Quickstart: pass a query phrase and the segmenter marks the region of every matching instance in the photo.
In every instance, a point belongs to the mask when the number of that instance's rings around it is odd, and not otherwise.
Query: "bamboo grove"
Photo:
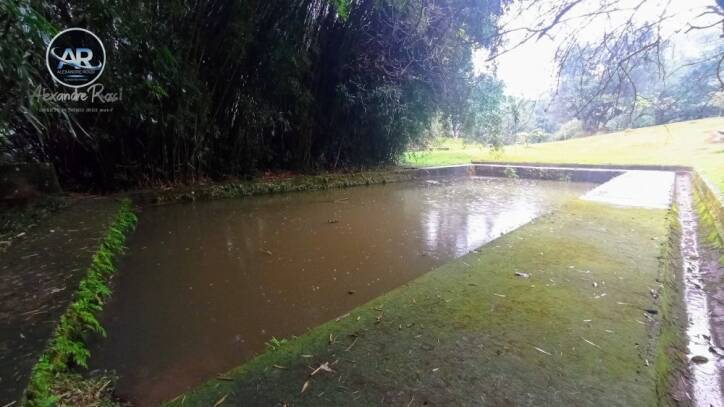
[[[4,91],[0,103],[0,161],[52,161],[66,186],[77,189],[111,189],[165,182],[179,182],[247,175],[270,169],[309,171],[366,167],[393,162],[406,147],[420,138],[435,116],[455,120],[470,102],[468,94],[481,79],[473,73],[472,50],[497,47],[496,23],[506,5],[502,0],[168,0],[39,1],[5,0],[0,6],[0,85]],[[62,91],[45,69],[45,47],[54,34],[68,26],[92,29],[106,46],[107,64],[101,80],[106,88],[122,91],[122,98],[109,113],[75,113],[51,109],[62,102],[42,101],[29,97],[38,86]],[[495,85],[488,91],[498,95]]]

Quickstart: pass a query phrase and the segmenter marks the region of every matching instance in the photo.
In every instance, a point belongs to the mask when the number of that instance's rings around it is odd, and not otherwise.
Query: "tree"
[[[0,3],[0,82],[6,95],[0,115],[0,155],[16,160],[53,161],[66,187],[107,189],[157,182],[188,182],[200,178],[250,175],[261,169],[317,170],[376,165],[395,161],[408,144],[422,137],[434,116],[455,114],[463,90],[473,84],[471,49],[498,47],[497,20],[509,1],[433,0],[402,2],[395,0],[281,0],[272,2],[255,0],[171,0],[160,2],[137,0],[112,0],[103,2],[7,0]],[[123,101],[115,106],[112,114],[41,113],[47,102],[30,102],[27,96],[37,86],[62,92],[44,70],[45,42],[63,27],[90,27],[106,45],[109,64],[101,80],[108,86],[123,90]]]

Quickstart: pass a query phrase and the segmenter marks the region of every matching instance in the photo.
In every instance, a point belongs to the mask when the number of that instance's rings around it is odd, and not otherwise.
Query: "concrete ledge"
[[[580,168],[568,167],[538,166],[533,166],[514,164],[474,164],[475,174],[481,176],[514,177],[553,180],[560,180],[578,182],[586,182],[601,183],[606,182],[615,177],[624,173],[626,170],[617,169]]]
[[[142,205],[153,205],[187,201],[234,198],[263,194],[308,191],[410,181],[432,177],[457,176],[465,177],[474,176],[509,177],[582,182],[602,183],[625,172],[625,169],[586,168],[539,166],[504,165],[464,164],[462,165],[416,168],[406,168],[383,171],[374,171],[343,174],[300,175],[281,179],[241,181],[234,181],[205,185],[187,186],[162,190],[142,190],[130,192],[122,195],[128,196],[136,203]]]
[[[517,166],[540,167],[568,168],[589,169],[627,170],[645,170],[668,171],[692,171],[694,167],[677,165],[658,165],[636,164],[628,164],[624,165],[616,164],[586,164],[564,163],[547,163],[525,162],[500,162],[478,161],[473,161],[472,164],[489,165]]]

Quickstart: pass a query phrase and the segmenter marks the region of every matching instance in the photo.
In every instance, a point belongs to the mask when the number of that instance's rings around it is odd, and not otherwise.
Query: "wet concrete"
[[[247,360],[262,350],[267,340],[303,334],[307,329],[334,318],[450,260],[460,256],[593,188],[591,184],[493,178],[433,179],[410,183],[195,203],[145,209],[130,243],[129,254],[122,260],[113,298],[106,308],[103,324],[109,335],[92,350],[91,368],[116,370],[120,377],[117,394],[139,405],[153,405]]]
[[[470,166],[478,176],[488,176],[507,177],[511,175],[522,178],[554,180],[565,180],[577,182],[583,182],[604,183],[624,173],[624,170],[615,168],[587,168],[544,166],[517,164],[519,165],[507,164],[475,164]]]
[[[19,232],[6,252],[0,254],[0,406],[19,400],[26,386],[32,369],[51,336],[60,316],[72,300],[75,291],[118,208],[118,203],[110,199],[83,198],[26,232]]]
[[[718,269],[718,262],[713,262],[711,250],[704,246],[700,246],[699,227],[693,201],[691,180],[689,174],[680,174],[676,181],[676,194],[681,231],[681,244],[682,264],[684,275],[684,294],[688,318],[688,325],[686,330],[688,341],[689,368],[692,374],[691,392],[696,406],[703,407],[719,407],[724,405],[722,394],[721,357],[724,353],[716,344],[721,344],[720,326],[714,341],[710,319],[721,313],[721,304],[715,296],[709,300],[705,280],[710,281],[721,276]],[[713,306],[714,313],[710,312],[710,306]],[[709,287],[712,291],[717,289]]]
[[[583,199],[598,202],[622,206],[662,209],[669,209],[671,202],[674,185],[675,173],[666,171],[628,171],[584,194]]]

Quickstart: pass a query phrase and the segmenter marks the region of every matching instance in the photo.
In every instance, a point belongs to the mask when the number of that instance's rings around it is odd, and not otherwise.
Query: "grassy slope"
[[[526,146],[518,145],[505,148],[502,153],[492,152],[483,147],[474,145],[465,146],[459,142],[449,142],[445,145],[451,150],[411,154],[407,154],[407,163],[414,165],[435,165],[468,163],[472,160],[497,161],[608,164],[672,164],[693,166],[718,186],[720,191],[724,191],[724,144],[707,142],[707,138],[717,129],[724,129],[724,118],[711,118],[629,130],[558,142],[535,144]]]
[[[213,405],[223,398],[226,404],[279,405],[423,405],[575,405],[640,406],[656,404],[656,353],[652,321],[647,320],[644,309],[656,307],[648,289],[656,287],[661,267],[658,257],[668,234],[665,211],[615,208],[576,200],[560,211],[543,217],[487,245],[361,307],[339,321],[331,321],[273,351],[268,351],[226,375],[222,380],[213,380],[177,399],[171,404],[190,406]],[[321,372],[310,378],[311,370],[327,361],[335,372]],[[515,272],[530,273],[530,278],[516,277]],[[302,392],[305,381],[310,385]]]

